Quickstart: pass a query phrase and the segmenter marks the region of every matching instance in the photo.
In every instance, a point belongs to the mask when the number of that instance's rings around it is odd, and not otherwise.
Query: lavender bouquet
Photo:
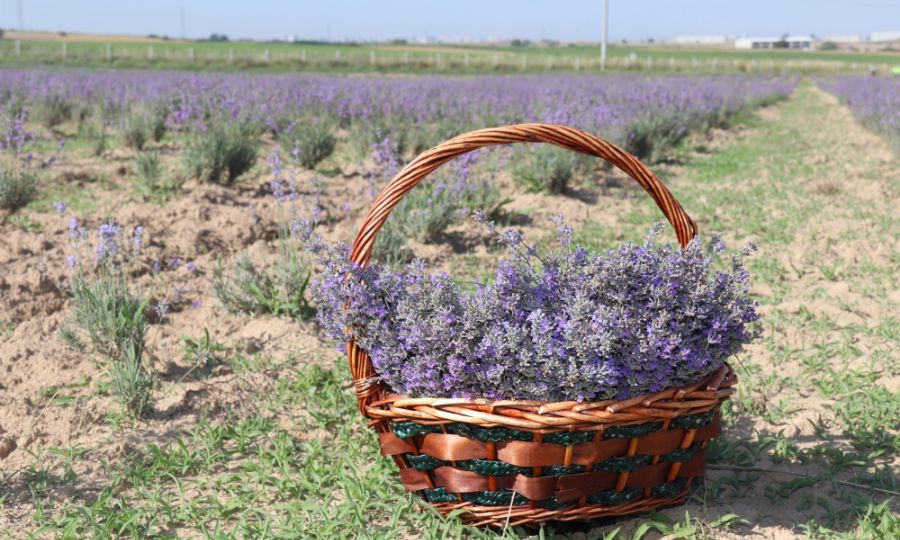
[[[560,219],[557,223],[559,246],[552,254],[538,254],[517,231],[498,232],[488,225],[506,249],[493,281],[465,290],[445,273],[426,274],[423,262],[414,260],[403,272],[376,263],[364,269],[349,262],[347,246],[326,244],[307,226],[298,228],[323,269],[310,284],[321,327],[338,340],[353,339],[368,352],[379,375],[391,391],[411,397],[450,397],[555,401],[621,399],[694,383],[716,370],[755,336],[752,323],[758,319],[755,302],[748,295],[748,273],[742,264],[749,248],[723,262],[724,245],[716,237],[707,243],[696,237],[685,249],[657,242],[660,226],[653,227],[643,243],[624,243],[617,249],[594,254],[572,241],[572,230]]]

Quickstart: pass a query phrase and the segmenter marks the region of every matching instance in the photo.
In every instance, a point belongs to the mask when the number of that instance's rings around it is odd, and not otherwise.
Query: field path
[[[900,176],[895,155],[887,142],[862,127],[839,100],[804,81],[789,99],[756,112],[747,124],[716,137],[714,152],[690,155],[686,164],[662,171],[663,177],[705,233],[721,232],[730,246],[753,240],[759,247],[750,264],[763,316],[763,338],[733,362],[740,376],[740,391],[728,406],[729,429],[710,454],[713,461],[706,484],[707,491],[687,505],[698,533],[730,512],[749,523],[715,528],[710,535],[716,538],[759,534],[761,538],[792,538],[806,533],[825,534],[825,529],[860,534],[892,510],[877,505],[887,499],[883,490],[898,492],[900,409],[900,243]],[[685,507],[663,512],[684,525]],[[657,219],[657,211],[648,203],[641,212],[648,220]],[[628,520],[624,532],[635,529],[642,520]]]

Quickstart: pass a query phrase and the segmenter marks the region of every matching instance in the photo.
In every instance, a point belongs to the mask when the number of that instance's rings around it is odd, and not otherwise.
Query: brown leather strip
[[[637,453],[641,454],[658,455],[662,455],[667,454],[679,448],[686,430],[680,428],[671,430],[653,432],[639,438]]]
[[[483,459],[488,457],[488,453],[486,443],[457,435],[449,434],[434,433],[425,435],[420,449],[422,453],[430,455],[442,460],[449,461],[456,461],[482,458]]]
[[[488,479],[474,472],[448,466],[445,466],[434,469],[433,473],[436,486],[443,487],[448,491],[454,493],[468,493],[486,491],[488,490]],[[502,477],[496,477],[496,490],[509,489],[514,485],[516,478],[513,476],[506,476]]]
[[[688,461],[682,464],[682,466],[678,473],[678,477],[688,477],[703,476],[705,472],[706,456],[706,451],[705,449],[698,452]]]
[[[528,477],[520,474],[515,477],[515,481],[512,487],[514,491],[532,500],[545,500],[553,497],[557,489],[558,478],[554,477]]]
[[[626,484],[628,488],[650,488],[655,487],[665,482],[666,477],[672,464],[670,463],[658,463],[660,464],[646,466],[631,473]]]
[[[565,446],[557,444],[528,442],[522,441],[506,441],[497,443],[497,459],[521,467],[539,467],[562,464],[565,457]]]
[[[425,473],[412,468],[400,468],[400,474],[401,480],[404,486],[407,491],[417,491],[429,488],[429,487]]]
[[[613,457],[625,455],[627,451],[629,443],[629,439],[609,439],[589,442],[573,446],[572,463],[580,465],[592,465]]]
[[[593,472],[562,476],[558,480],[558,489],[556,493],[556,498],[560,501],[568,501],[600,491],[608,490],[613,488],[619,475],[613,472],[598,472]]]
[[[383,432],[378,434],[382,455],[389,456],[406,453],[417,453],[414,444],[409,439],[402,439],[390,432]]]
[[[712,422],[707,426],[697,429],[697,433],[695,435],[695,441],[704,441],[716,436],[721,432],[721,415],[717,414]]]

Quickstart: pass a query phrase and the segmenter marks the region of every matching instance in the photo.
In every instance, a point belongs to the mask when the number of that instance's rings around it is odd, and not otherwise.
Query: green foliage
[[[34,173],[2,164],[0,164],[0,209],[14,211],[25,206],[37,196],[38,191],[37,187],[38,179]]]
[[[161,169],[159,155],[157,152],[143,152],[136,155],[134,159],[136,170],[141,181],[147,186],[156,186],[161,175]]]
[[[105,121],[94,119],[92,120],[87,120],[79,124],[79,137],[85,141],[92,156],[99,157],[108,149],[109,143],[109,136],[107,133],[107,127]]]
[[[128,414],[139,417],[148,412],[152,406],[151,394],[155,380],[155,375],[143,357],[147,324],[145,313],[150,298],[142,299],[131,294],[123,277],[107,274],[90,283],[82,277],[77,277],[73,287],[74,303],[74,322],[88,334],[96,350],[110,359],[109,367],[113,391]]]
[[[166,132],[166,117],[168,113],[164,107],[157,107],[150,110],[140,110],[126,117],[121,123],[121,133],[124,144],[128,147],[137,150],[143,149],[147,142],[152,141],[157,142],[161,141]]]
[[[286,152],[293,154],[296,152],[296,156],[302,166],[308,169],[313,169],[322,161],[333,153],[337,139],[332,135],[330,127],[324,123],[305,122],[296,126],[282,141],[282,146]]]
[[[143,416],[151,410],[153,405],[152,392],[155,382],[155,375],[145,364],[143,357],[143,343],[138,346],[135,342],[131,342],[126,345],[123,356],[113,361],[110,366],[111,386],[115,395],[126,412],[138,418]]]
[[[73,114],[74,108],[73,103],[62,96],[58,94],[52,94],[36,102],[32,110],[34,118],[46,127],[51,129],[71,119]]]
[[[221,182],[229,186],[242,174],[246,172],[255,164],[258,148],[258,142],[253,136],[249,126],[235,123],[214,126],[206,132],[197,134],[188,142],[183,154],[184,165],[188,175],[209,182]]]
[[[411,261],[414,255],[407,245],[406,238],[400,233],[396,229],[389,221],[380,231],[375,243],[373,250],[373,256],[374,260],[380,263],[395,267],[403,265]]]
[[[254,314],[270,313],[278,316],[283,315],[300,319],[310,318],[314,312],[304,296],[311,274],[309,267],[292,242],[284,237],[281,241],[279,258],[274,263],[270,272],[257,266],[249,256],[244,254],[239,257],[231,274],[227,276],[220,262],[214,273],[214,291],[217,297],[229,311]]]
[[[145,312],[150,299],[141,299],[130,292],[124,279],[120,276],[108,275],[89,282],[83,277],[76,278],[73,289],[74,323],[86,332],[96,350],[112,358],[124,358],[126,351],[132,350],[141,353],[143,349],[147,323]]]
[[[228,350],[226,346],[211,339],[209,333],[208,329],[204,329],[204,336],[198,340],[187,336],[183,338],[184,344],[183,349],[184,355],[184,359],[192,365],[192,368],[210,368],[223,362],[224,358],[220,355]]]
[[[580,156],[570,151],[548,145],[541,145],[535,148],[528,148],[528,155],[513,168],[513,177],[515,181],[531,192],[543,192],[553,194],[563,193],[568,189],[570,182],[580,163]]]

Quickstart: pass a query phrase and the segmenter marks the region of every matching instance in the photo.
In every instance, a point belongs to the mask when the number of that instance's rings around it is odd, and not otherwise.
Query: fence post
[[[111,46],[110,44],[106,44],[105,49],[105,54],[107,62],[111,62],[112,60],[112,51]]]
[[[370,51],[369,56],[369,64],[372,66],[374,66],[376,62],[375,61],[375,53],[374,51]]]
[[[67,48],[68,43],[64,41],[63,40],[61,50],[63,60],[67,59],[68,53],[68,46]]]
[[[403,57],[403,61],[404,65],[408,65],[409,61],[409,52],[407,51],[405,51]]]
[[[195,52],[193,47],[190,47],[188,50],[188,56],[190,61],[193,62],[195,59]]]
[[[152,61],[154,57],[154,52],[153,47],[151,44],[148,48],[147,54],[148,60],[150,60]]]
[[[21,56],[21,44],[20,40],[16,40],[15,43],[15,53],[16,57]]]
[[[527,69],[527,55],[523,53],[522,58],[521,67],[523,70]]]
[[[495,53],[493,59],[493,67],[497,67],[499,63],[499,54]]]
[[[341,52],[339,49],[335,51],[335,60],[338,62],[342,61],[341,60]]]
[[[230,64],[234,62],[234,50],[233,48],[229,48],[228,55],[228,63]]]
[[[574,70],[576,71],[580,71],[580,57],[576,56],[574,60]]]
[[[301,53],[300,58],[301,56],[301,62],[305,64],[307,60],[305,47],[304,49],[301,49]]]
[[[264,52],[263,57],[264,63],[268,64],[270,61],[270,53],[269,49],[265,49]]]
[[[440,53],[436,53],[435,56],[435,65],[438,70],[441,66],[441,55]]]
[[[469,66],[469,54],[467,51],[464,56],[464,65],[467,69]]]

